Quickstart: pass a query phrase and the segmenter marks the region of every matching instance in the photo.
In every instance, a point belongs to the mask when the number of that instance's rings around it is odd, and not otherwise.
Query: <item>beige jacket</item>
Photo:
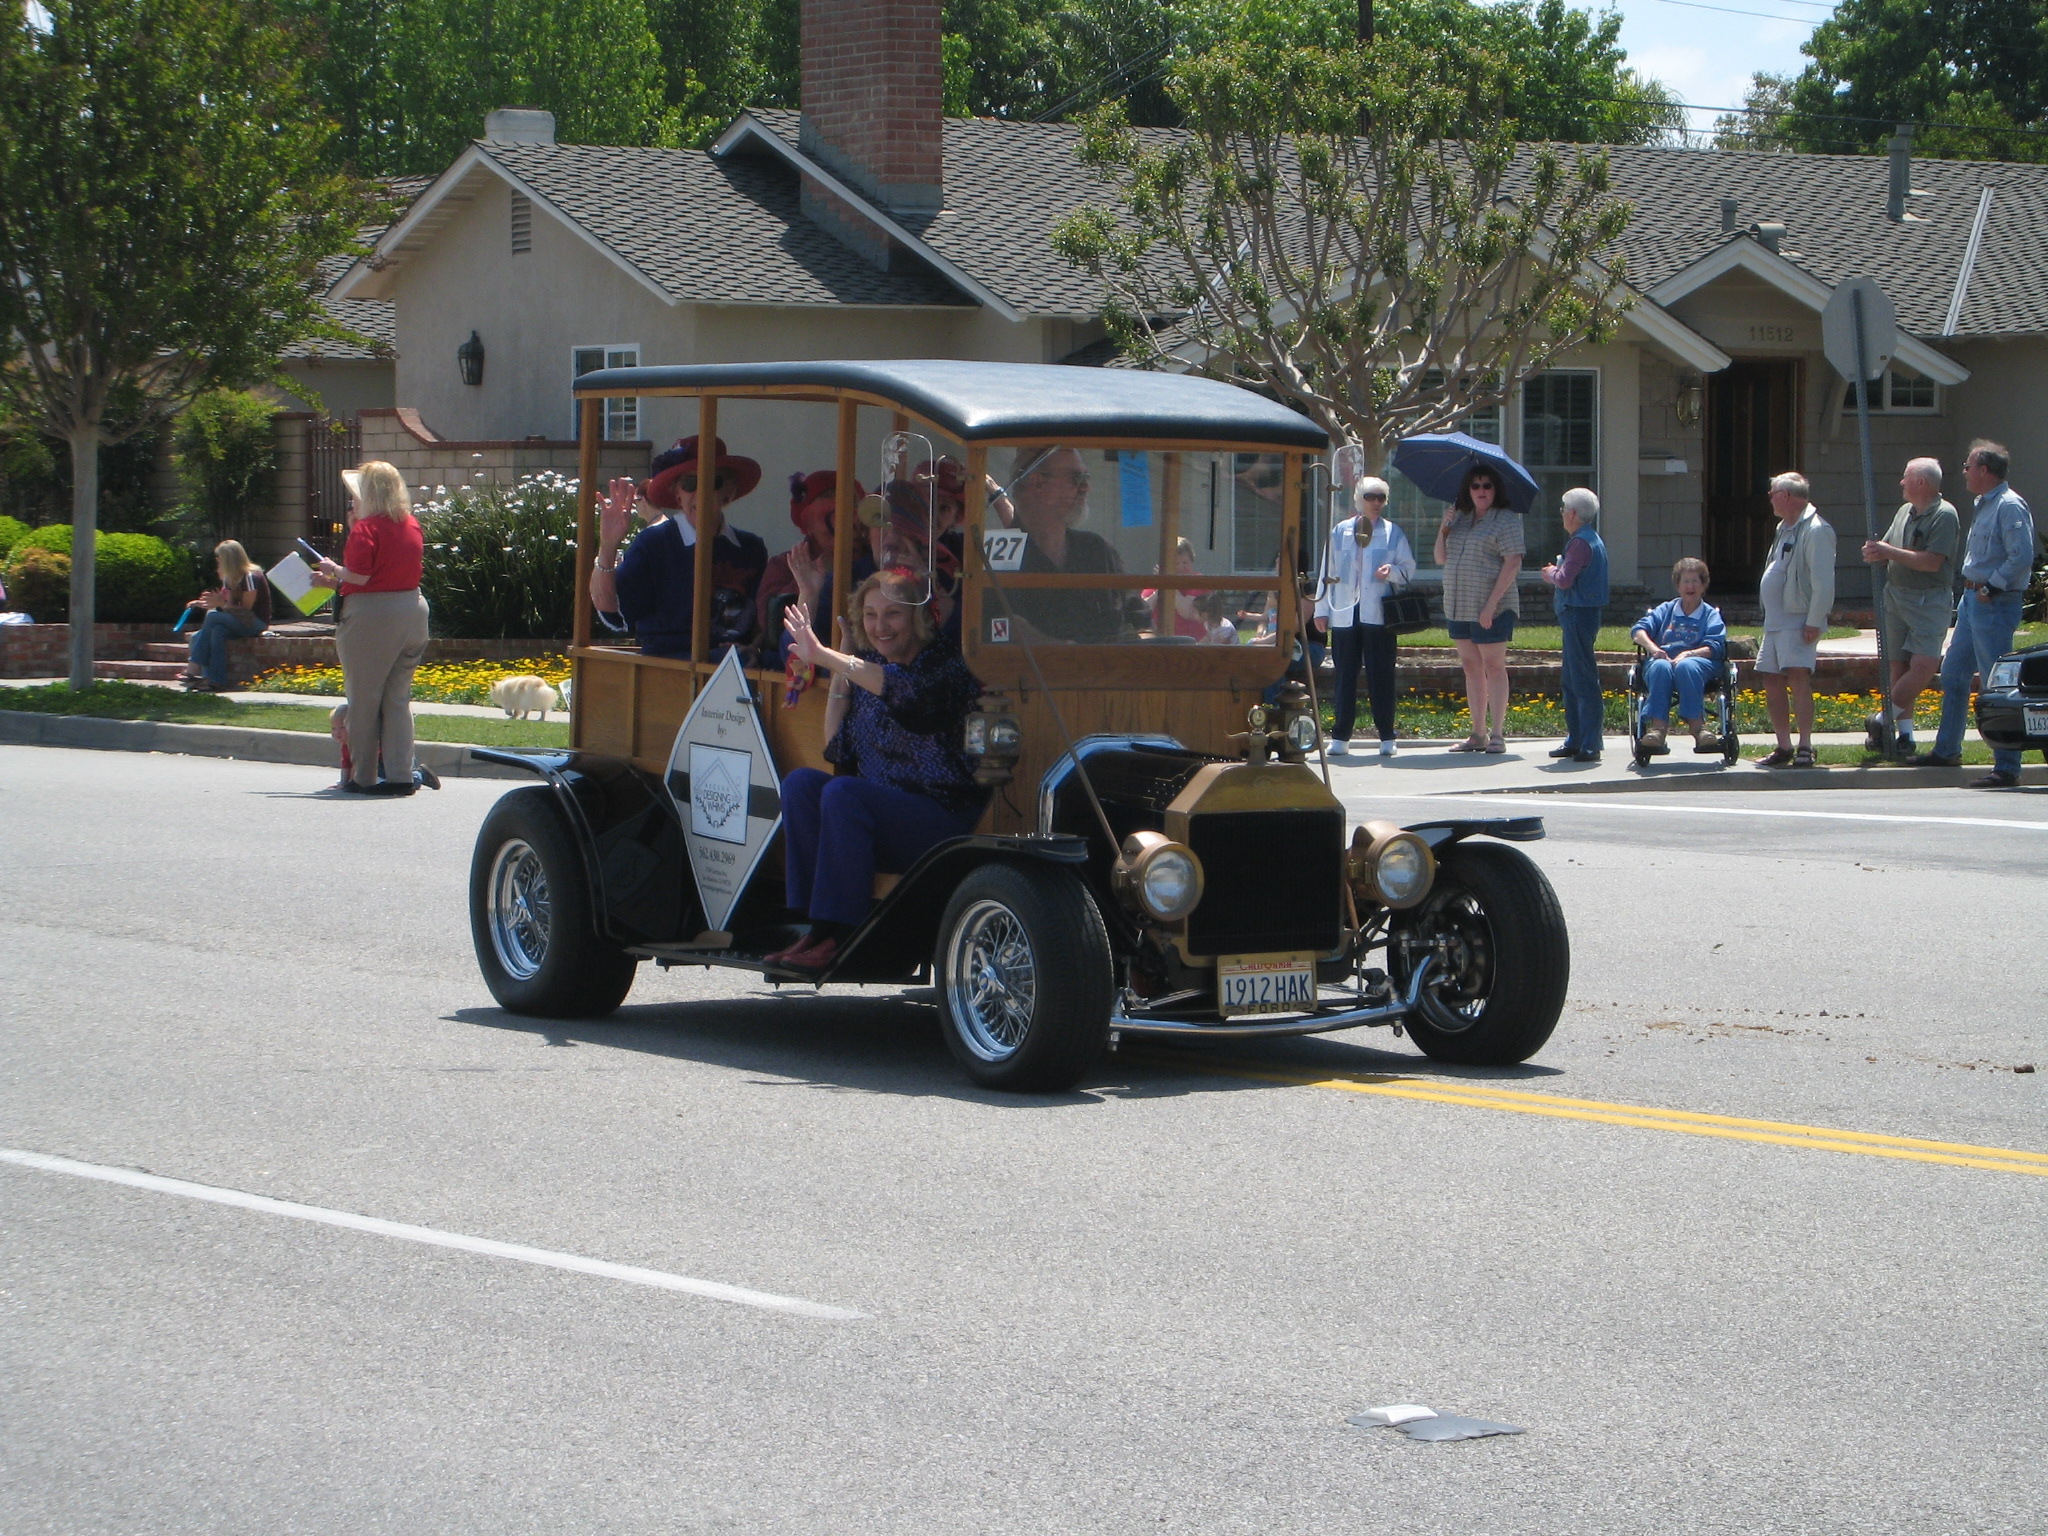
[[[1774,534],[1770,566],[1787,563],[1783,614],[1765,616],[1767,626],[1774,616],[1789,620],[1804,613],[1804,624],[1826,632],[1835,596],[1836,533],[1810,504],[1797,521]]]

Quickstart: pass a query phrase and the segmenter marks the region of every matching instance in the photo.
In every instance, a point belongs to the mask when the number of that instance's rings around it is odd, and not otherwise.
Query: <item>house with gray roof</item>
[[[382,317],[394,399],[415,432],[494,442],[572,435],[571,380],[594,367],[772,359],[940,357],[1084,364],[1109,363],[1096,284],[1052,252],[1052,227],[1103,192],[1079,161],[1074,126],[942,117],[936,7],[910,0],[806,0],[802,111],[747,111],[706,151],[559,145],[549,114],[509,108],[334,280],[330,302]],[[2048,478],[2048,166],[1619,147],[1610,151],[1612,188],[1636,210],[1617,247],[1635,303],[1613,342],[1577,349],[1522,385],[1505,407],[1467,424],[1530,465],[1547,490],[1529,528],[1532,569],[1557,546],[1556,493],[1576,483],[1598,490],[1616,573],[1661,593],[1671,560],[1702,553],[1725,594],[1752,590],[1771,525],[1764,485],[1776,470],[1803,469],[1841,537],[1845,594],[1868,590],[1856,553],[1863,522],[1854,413],[1820,350],[1820,312],[1838,281],[1869,275],[1892,297],[1907,337],[1876,395],[1875,452],[1887,506],[1905,458],[1932,453],[1962,506],[1961,453],[1979,435],[2007,442],[2022,491]],[[720,426],[729,446],[763,461],[765,486],[732,514],[780,547],[791,538],[775,488],[790,474],[833,463],[830,413],[797,427],[746,402],[728,402]],[[1221,505],[1190,509],[1203,572],[1253,571],[1272,554],[1234,526],[1244,509],[1225,491]],[[688,401],[608,401],[606,437],[661,446],[695,428]],[[886,27],[913,38],[906,65],[874,70],[860,40]],[[1425,534],[1437,510],[1397,483],[1395,515]],[[887,421],[863,424],[862,463],[875,462]],[[466,371],[457,352],[474,334],[484,357]]]

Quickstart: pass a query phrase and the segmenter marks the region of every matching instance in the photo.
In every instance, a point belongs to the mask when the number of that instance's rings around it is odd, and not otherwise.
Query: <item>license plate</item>
[[[2024,729],[2029,736],[2048,736],[2048,707],[2023,706]]]
[[[1305,952],[1222,956],[1218,962],[1219,1013],[1227,1017],[1295,1012],[1310,1009],[1316,1004],[1316,987],[1312,955]]]

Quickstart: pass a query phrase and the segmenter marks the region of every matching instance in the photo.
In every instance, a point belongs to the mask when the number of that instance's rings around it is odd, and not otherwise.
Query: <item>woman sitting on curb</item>
[[[1719,610],[1703,601],[1710,573],[1703,560],[1685,556],[1672,567],[1672,579],[1679,596],[1654,608],[1632,628],[1631,638],[1644,653],[1643,672],[1645,695],[1640,717],[1642,750],[1653,755],[1666,755],[1672,695],[1676,692],[1681,720],[1694,737],[1696,754],[1711,754],[1723,750],[1719,738],[1705,730],[1705,692],[1726,660],[1726,628]]]
[[[188,603],[188,609],[205,610],[204,620],[189,642],[188,665],[183,680],[187,690],[222,693],[229,690],[228,641],[232,638],[250,638],[266,629],[272,616],[272,595],[265,573],[253,563],[240,542],[230,539],[216,545],[216,571],[222,584]]]

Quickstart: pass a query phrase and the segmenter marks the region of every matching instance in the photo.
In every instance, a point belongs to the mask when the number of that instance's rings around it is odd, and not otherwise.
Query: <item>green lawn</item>
[[[1816,760],[1823,765],[1899,770],[1908,782],[1918,774],[1906,765],[1889,761],[1856,745],[1823,745],[1815,747]],[[1965,740],[1961,755],[1964,766],[1989,766],[1992,762],[1992,749],[1980,740]],[[1775,749],[1775,740],[1766,729],[1761,740],[1745,736],[1740,753],[1744,759],[1762,758]],[[1690,753],[1689,741],[1674,745],[1673,758]],[[1933,738],[1931,730],[1919,739],[1920,750],[1931,749]]]
[[[330,710],[322,706],[244,703],[207,694],[189,694],[132,682],[104,681],[78,692],[61,685],[28,688],[0,687],[0,710],[287,730],[327,735],[330,728]],[[565,748],[570,744],[568,723],[561,721],[540,722],[470,716],[414,714],[415,734],[421,740],[516,748]]]
[[[1546,624],[1519,625],[1509,644],[1511,650],[1561,650],[1561,631],[1558,626]],[[1595,648],[1600,651],[1625,652],[1633,650],[1630,626],[1603,626],[1598,633]],[[1400,637],[1399,644],[1404,647],[1433,648],[1451,648],[1455,643],[1444,629],[1433,628]],[[1728,635],[1755,638],[1761,634],[1760,626],[1728,626]],[[1859,632],[1852,627],[1836,626],[1829,629],[1827,638],[1851,638]]]

